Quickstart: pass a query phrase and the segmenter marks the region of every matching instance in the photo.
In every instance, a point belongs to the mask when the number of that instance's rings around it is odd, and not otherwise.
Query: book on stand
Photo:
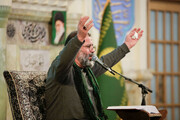
[[[112,110],[116,112],[121,118],[125,118],[122,120],[129,120],[133,118],[133,119],[136,118],[138,119],[136,120],[149,120],[153,119],[154,120],[158,120],[162,117],[161,114],[155,106],[151,105],[147,105],[145,106],[110,106],[106,109],[108,110]]]

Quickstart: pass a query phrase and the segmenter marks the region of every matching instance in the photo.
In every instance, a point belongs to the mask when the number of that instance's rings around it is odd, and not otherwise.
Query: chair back
[[[13,117],[14,120],[43,120],[46,118],[45,97],[45,88],[46,72],[34,71],[4,71],[3,75],[7,84],[9,99],[10,104]]]

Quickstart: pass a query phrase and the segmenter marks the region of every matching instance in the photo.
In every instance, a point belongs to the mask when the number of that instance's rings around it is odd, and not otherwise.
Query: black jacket
[[[60,120],[69,119],[67,120],[76,119],[82,119],[86,118],[81,101],[81,100],[76,90],[74,82],[74,70],[73,65],[76,55],[81,47],[83,43],[80,42],[76,36],[70,41],[69,42],[60,53],[52,63],[47,75],[46,89],[45,94],[46,99],[47,115],[47,120]],[[101,57],[101,60],[110,67],[111,67],[121,60],[129,50],[125,43],[110,53],[106,55]],[[96,77],[107,71],[98,64],[96,62],[92,69],[93,72]]]

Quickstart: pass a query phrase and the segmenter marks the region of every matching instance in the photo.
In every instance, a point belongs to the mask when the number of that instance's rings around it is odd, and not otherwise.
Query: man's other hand
[[[141,28],[136,29],[138,28],[134,28],[126,37],[125,43],[128,47],[130,49],[135,45],[142,36],[143,32],[143,30],[141,30]],[[137,39],[136,37],[135,35],[134,37],[135,31],[137,34]]]

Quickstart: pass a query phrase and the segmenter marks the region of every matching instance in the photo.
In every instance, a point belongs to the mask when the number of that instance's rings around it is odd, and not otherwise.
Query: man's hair
[[[65,42],[65,47],[69,41],[74,37],[77,35],[77,31],[74,31],[70,33],[67,38]],[[92,36],[90,35],[92,34],[88,33],[89,36]]]
[[[54,21],[56,22],[58,20],[62,21],[64,24],[64,16],[62,12],[57,12],[56,11],[55,15],[54,19],[55,17]]]
[[[77,31],[74,31],[70,33],[67,38],[65,42],[65,47],[69,41],[74,37],[77,35]]]

